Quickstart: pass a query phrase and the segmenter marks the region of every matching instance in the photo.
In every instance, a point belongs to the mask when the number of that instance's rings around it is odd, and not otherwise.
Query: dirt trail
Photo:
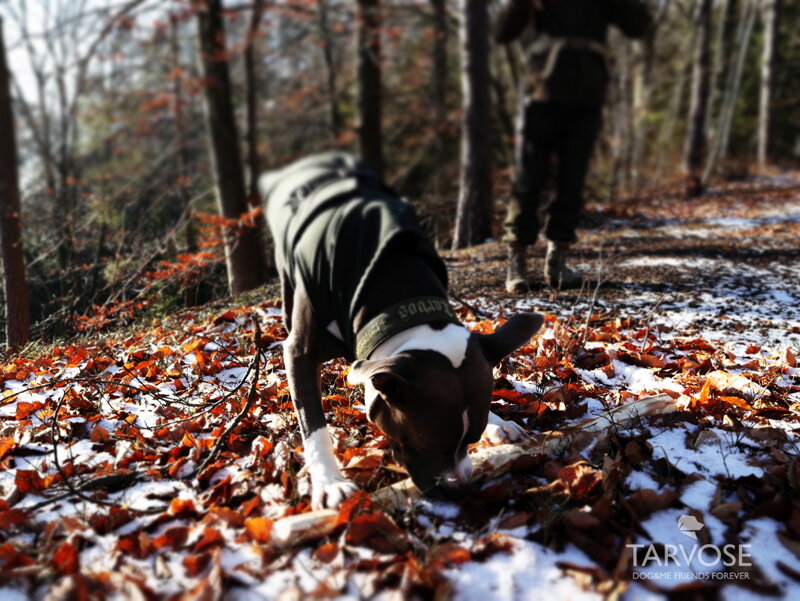
[[[557,312],[585,306],[594,295],[598,279],[602,284],[595,297],[597,310],[634,317],[651,317],[689,333],[723,336],[727,334],[761,343],[800,345],[800,174],[720,186],[694,202],[668,196],[622,202],[611,209],[591,204],[583,221],[574,261],[589,278],[588,289],[554,294],[541,284],[545,244],[540,243],[532,249],[531,272],[533,290],[524,298],[505,298],[504,305],[519,303]],[[504,297],[505,248],[501,242],[491,242],[467,251],[443,253],[451,270],[451,289],[459,297]]]

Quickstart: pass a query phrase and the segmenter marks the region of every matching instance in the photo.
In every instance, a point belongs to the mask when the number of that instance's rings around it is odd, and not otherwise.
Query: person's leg
[[[543,103],[528,102],[521,112],[518,121],[515,148],[515,172],[512,193],[504,226],[505,230],[504,241],[517,242],[526,245],[535,243],[539,231],[538,212],[540,199],[549,175],[549,161],[552,150],[551,136],[549,135],[551,106]]]
[[[545,265],[545,278],[551,286],[562,287],[570,287],[579,286],[582,281],[581,277],[566,267],[566,257],[569,246],[576,241],[575,231],[584,202],[583,192],[590,160],[601,123],[601,107],[563,107],[559,116],[560,132],[556,149],[558,160],[557,197],[549,207],[546,234],[548,241],[548,250]]]
[[[538,211],[541,196],[549,175],[549,161],[552,146],[547,132],[551,122],[548,117],[549,107],[541,103],[528,102],[522,109],[518,120],[515,153],[515,173],[512,194],[504,224],[504,239],[508,244],[509,255],[506,287],[509,293],[524,292],[528,287],[526,271],[527,246],[535,243],[539,230]]]
[[[589,164],[601,123],[601,107],[563,107],[559,119],[561,126],[556,148],[558,159],[557,196],[549,209],[549,217],[546,229],[547,240],[570,243],[576,240],[575,231],[577,227],[579,216],[584,204],[583,192],[588,171]]]

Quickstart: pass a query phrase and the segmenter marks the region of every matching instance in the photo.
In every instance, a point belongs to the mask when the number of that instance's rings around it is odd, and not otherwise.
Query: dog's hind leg
[[[282,313],[284,329],[289,333],[292,328],[292,310],[294,302],[294,290],[284,269],[280,269],[279,272],[281,291],[282,301]]]

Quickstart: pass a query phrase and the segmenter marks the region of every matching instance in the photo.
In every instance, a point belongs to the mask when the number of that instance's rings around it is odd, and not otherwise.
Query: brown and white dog
[[[456,318],[447,299],[446,268],[418,224],[412,208],[383,184],[365,165],[343,152],[313,156],[262,176],[260,183],[268,224],[275,241],[276,261],[282,288],[284,321],[289,335],[283,346],[289,387],[299,419],[315,508],[336,506],[357,488],[342,475],[334,454],[321,403],[320,363],[339,356],[354,360],[347,377],[351,384],[364,384],[367,417],[385,433],[395,457],[422,491],[461,488],[470,478],[472,469],[466,446],[477,441],[484,432],[498,440],[516,440],[525,434],[520,427],[489,413],[493,385],[492,366],[526,342],[538,331],[544,319],[538,314],[515,315],[492,335],[471,334]]]

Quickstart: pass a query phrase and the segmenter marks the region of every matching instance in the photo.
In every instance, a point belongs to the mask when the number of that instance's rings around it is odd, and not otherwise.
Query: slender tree
[[[433,11],[433,33],[434,37],[433,46],[432,95],[435,134],[434,147],[434,167],[435,171],[434,182],[437,194],[441,186],[440,179],[443,157],[443,150],[442,143],[445,132],[447,115],[446,100],[448,69],[448,59],[447,44],[448,40],[447,21],[447,5],[446,0],[430,0]]]
[[[706,132],[707,111],[710,87],[710,74],[711,58],[710,49],[713,0],[698,0],[696,16],[696,35],[691,94],[688,122],[688,130],[684,153],[684,164],[688,175],[687,196],[697,196],[702,190],[702,171],[707,147]]]
[[[463,108],[460,192],[458,200],[453,248],[462,248],[482,242],[491,235],[492,177],[492,110],[490,61],[489,16],[487,2],[483,0],[464,0],[461,33],[461,63]]]
[[[177,140],[176,166],[178,177],[178,191],[181,204],[186,253],[194,253],[197,249],[197,244],[193,221],[188,183],[189,177],[189,159],[184,108],[184,99],[183,82],[179,42],[179,18],[173,15],[170,22],[171,26],[171,35],[170,40],[173,80],[173,111]],[[184,290],[184,303],[188,306],[196,305],[198,298],[198,287],[196,282],[188,282]]]
[[[730,58],[734,41],[737,7],[740,0],[721,0],[721,4],[718,9],[718,19],[713,47],[711,86],[709,105],[708,135],[709,139],[716,136],[717,118],[720,108],[720,102],[724,95],[727,74],[731,63]]]
[[[515,134],[515,123],[514,114],[510,107],[515,106],[515,98],[511,92],[513,88],[513,82],[507,72],[507,62],[500,53],[494,52],[492,56],[493,73],[492,78],[493,106],[496,121],[498,125],[498,134],[503,140],[502,147],[506,155],[506,159],[513,163],[513,142]]]
[[[321,41],[323,59],[326,71],[326,90],[328,96],[330,129],[333,142],[337,142],[344,124],[344,120],[339,106],[338,97],[337,70],[335,62],[333,36],[329,25],[328,0],[317,0],[317,20]]]
[[[259,85],[257,40],[264,14],[265,5],[264,0],[254,0],[248,32],[244,55],[245,65],[245,85],[247,134],[246,139],[248,192],[247,201],[250,208],[260,207],[261,200],[258,188],[258,180],[262,170],[260,151],[259,120],[259,98],[263,96],[265,92]],[[264,214],[256,214],[253,224],[257,233],[259,250],[264,260],[267,275],[275,271],[271,263],[271,253],[267,251],[268,247],[268,230]]]
[[[656,177],[660,179],[668,170],[672,163],[673,140],[675,139],[684,98],[687,80],[690,78],[693,60],[691,54],[691,36],[683,36],[677,45],[677,51],[675,52],[677,69],[671,82],[665,118],[661,124],[656,146],[657,150],[656,169]],[[690,17],[689,24],[693,22]]]
[[[632,66],[633,60],[633,51],[630,44],[626,42],[621,42],[616,53],[616,68],[614,72],[613,87],[611,91],[614,95],[611,109],[613,134],[616,141],[633,139],[634,134],[632,130],[633,118],[633,100],[631,92],[633,88]],[[612,150],[612,157],[611,176],[609,186],[609,193],[612,198],[616,197],[620,190],[628,190],[628,183],[629,167],[631,160],[633,145],[629,144],[615,143]],[[621,34],[617,39],[621,41]]]
[[[384,164],[382,133],[382,100],[381,43],[380,0],[357,0],[358,92],[357,100],[359,149],[361,156],[379,175],[383,176]]]
[[[645,182],[642,170],[644,166],[648,142],[653,132],[652,126],[647,118],[651,108],[654,83],[654,69],[656,54],[658,28],[655,24],[649,30],[640,44],[635,47],[638,49],[632,88],[633,94],[632,107],[633,113],[632,132],[633,142],[631,150],[631,170],[630,179],[633,193],[638,194],[639,189]]]
[[[232,97],[232,90],[221,0],[192,0],[197,9],[198,37],[198,63],[205,81],[204,90],[204,103],[209,139],[209,148],[215,183],[220,214],[230,220],[238,220],[249,210]],[[261,248],[258,229],[241,223],[237,229],[226,228],[225,239],[225,251],[229,285],[232,294],[237,294],[262,284],[266,278],[266,267],[264,254]]]
[[[0,17],[0,158],[0,219],[0,236],[2,240],[2,254],[4,273],[6,312],[6,340],[9,347],[17,348],[27,343],[29,339],[29,313],[27,287],[20,218],[21,213],[15,128],[10,91],[10,76],[7,64],[3,34],[3,21]]]
[[[259,94],[257,72],[257,47],[256,42],[264,11],[264,0],[254,0],[250,23],[247,36],[247,43],[244,54],[245,68],[246,104],[247,128],[247,160],[248,182],[248,197],[251,204],[256,203],[258,196],[258,179],[261,169],[258,146],[258,100]]]
[[[762,16],[764,29],[763,44],[760,73],[760,94],[758,128],[758,142],[757,151],[758,163],[762,168],[766,165],[769,157],[772,90],[773,85],[776,57],[778,45],[779,27],[780,0],[764,0]]]
[[[744,69],[757,12],[757,0],[742,0],[740,15],[735,37],[737,46],[732,58],[733,62],[729,70],[721,108],[716,129],[717,134],[708,157],[702,181],[707,181],[719,162],[724,160],[727,156],[736,103],[744,73]]]

